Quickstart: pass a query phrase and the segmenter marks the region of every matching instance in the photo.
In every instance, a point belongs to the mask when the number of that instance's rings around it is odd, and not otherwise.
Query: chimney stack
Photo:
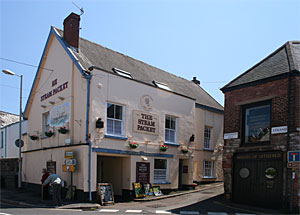
[[[64,33],[63,37],[67,43],[73,47],[78,48],[79,46],[79,31],[80,17],[78,14],[72,13],[66,18],[65,19],[63,23],[64,25]]]
[[[192,82],[193,82],[198,85],[200,85],[200,81],[196,79],[198,78],[194,77],[193,78]]]

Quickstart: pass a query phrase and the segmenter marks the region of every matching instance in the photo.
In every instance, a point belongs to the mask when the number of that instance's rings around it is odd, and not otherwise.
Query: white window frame
[[[214,161],[210,160],[211,161],[207,160],[204,160],[203,163],[203,178],[215,178],[214,171]]]
[[[165,143],[172,144],[177,144],[177,139],[178,123],[178,118],[173,116],[167,115],[165,117]],[[175,130],[170,128],[166,128],[166,122],[167,118],[170,118],[171,120],[175,120]],[[174,141],[175,142],[171,142],[171,141],[166,139],[166,133],[171,131],[174,131],[174,136],[175,134]]]
[[[118,136],[124,137],[125,133],[125,107],[124,105],[116,104],[111,102],[107,102],[106,105],[106,133],[107,135]],[[120,119],[110,118],[107,116],[107,111],[109,103],[110,104],[116,106],[122,107],[122,117],[121,121]],[[121,134],[117,133],[111,132],[108,131],[108,122],[109,120],[121,122]],[[115,108],[114,111],[115,113]]]
[[[204,149],[212,149],[212,136],[213,128],[208,126],[205,126],[204,131]]]
[[[153,182],[155,184],[159,184],[168,183],[168,172],[169,166],[168,159],[154,159],[154,165]],[[166,163],[166,169],[155,169],[155,160],[164,160]]]
[[[43,122],[42,128],[43,132],[43,136],[46,137],[45,132],[48,132],[50,129],[50,112],[45,112],[47,113],[43,113],[42,116],[42,124]]]

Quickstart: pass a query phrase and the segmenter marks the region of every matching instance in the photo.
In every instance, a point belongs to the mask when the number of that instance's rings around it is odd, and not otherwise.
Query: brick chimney
[[[80,17],[78,14],[72,13],[64,20],[64,34],[63,36],[67,43],[73,47],[78,48],[79,46],[79,31]]]

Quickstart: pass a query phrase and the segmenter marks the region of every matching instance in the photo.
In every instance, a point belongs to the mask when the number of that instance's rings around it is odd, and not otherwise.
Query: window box
[[[139,144],[135,142],[131,142],[133,143],[129,143],[130,148],[134,149],[137,148],[138,148]]]
[[[161,145],[160,147],[160,151],[164,152],[167,151],[168,147],[167,145]]]
[[[36,141],[34,140],[38,140],[40,138],[36,135],[29,135],[30,139]]]
[[[58,130],[59,133],[64,134],[65,134],[69,132],[69,128],[68,130],[64,125],[64,127],[60,127]]]
[[[52,137],[54,134],[55,133],[51,130],[47,131],[45,133],[46,138],[47,137]]]

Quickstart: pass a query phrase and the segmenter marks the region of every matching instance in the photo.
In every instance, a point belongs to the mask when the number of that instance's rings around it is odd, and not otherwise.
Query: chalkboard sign
[[[142,183],[133,183],[134,192],[135,194],[135,198],[141,198],[145,197],[144,189],[143,188],[141,184]]]
[[[160,186],[153,186],[152,188],[155,196],[160,196],[164,194],[161,192]]]
[[[98,199],[100,200],[100,204],[103,205],[110,204],[114,204],[114,198],[112,184],[108,183],[98,183],[97,190]]]

